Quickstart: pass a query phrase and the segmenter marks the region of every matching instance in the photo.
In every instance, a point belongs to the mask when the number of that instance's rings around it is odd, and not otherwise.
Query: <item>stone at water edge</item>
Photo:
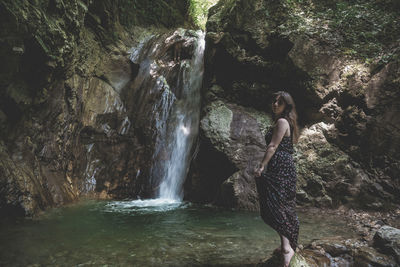
[[[200,149],[204,151],[214,151],[203,158],[200,153],[197,163],[204,169],[209,169],[209,164],[208,159],[213,158],[220,163],[218,165],[219,170],[210,174],[203,172],[198,177],[207,177],[208,181],[203,180],[200,182],[210,187],[219,188],[215,194],[218,204],[231,208],[243,210],[259,210],[258,198],[254,178],[252,171],[259,160],[263,157],[265,146],[265,141],[260,129],[266,125],[270,125],[271,120],[269,116],[253,109],[246,108],[227,102],[217,100],[208,104],[204,109],[206,113],[200,123],[200,128],[203,136],[203,140],[207,140]],[[193,188],[193,192],[196,191],[200,192],[199,188]],[[207,193],[212,192],[212,189],[208,188]]]
[[[295,253],[295,254],[292,258],[289,267],[310,267],[312,266],[308,264],[306,260],[301,254],[297,253]]]
[[[353,251],[354,263],[355,266],[372,266],[393,267],[398,266],[392,257],[384,254],[380,253],[373,248],[367,246],[363,246]]]
[[[374,241],[373,246],[379,250],[383,251],[382,252],[390,254],[396,257],[397,262],[400,263],[400,229],[395,228],[387,225],[385,225],[380,228],[376,233],[374,237]]]
[[[319,258],[319,255],[316,255],[311,249],[307,255],[307,259],[301,254],[305,251],[301,251],[301,253],[295,253],[291,260],[289,267],[316,267],[323,266],[324,262],[330,262],[328,258],[324,257],[326,258],[322,261],[320,260],[315,261],[315,257]],[[256,265],[258,267],[272,267],[281,266],[282,262],[281,256],[279,254],[275,253],[267,260],[263,262]],[[324,265],[329,266],[329,263]]]

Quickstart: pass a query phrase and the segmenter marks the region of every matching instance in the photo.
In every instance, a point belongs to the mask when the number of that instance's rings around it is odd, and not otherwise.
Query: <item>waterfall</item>
[[[130,116],[134,128],[142,132],[149,146],[154,145],[150,171],[149,184],[152,195],[160,200],[181,201],[183,196],[183,184],[188,171],[193,143],[198,133],[200,110],[200,92],[202,84],[203,72],[204,32],[178,29],[174,32],[158,35],[150,35],[142,40],[137,46],[132,48],[130,52],[130,58],[133,63],[139,66],[138,73],[130,88],[127,101],[130,105]]]
[[[194,54],[191,60],[182,60],[181,65],[182,75],[179,75],[178,86],[180,85],[182,89],[180,97],[173,105],[167,125],[167,129],[166,142],[165,146],[170,155],[162,164],[163,176],[159,188],[158,197],[164,199],[169,199],[181,201],[183,197],[183,184],[187,174],[190,162],[191,150],[194,141],[198,133],[200,110],[200,92],[202,84],[203,72],[203,55],[205,43],[204,38],[204,33],[201,33],[195,45]]]

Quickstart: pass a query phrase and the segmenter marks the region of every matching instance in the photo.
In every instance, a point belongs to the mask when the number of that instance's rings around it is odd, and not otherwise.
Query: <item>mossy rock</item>
[[[297,253],[295,253],[291,260],[289,267],[315,267],[317,266],[313,264],[308,262],[307,261],[301,254]],[[282,260],[281,256],[275,253],[273,256],[266,261],[257,265],[257,267],[271,267],[282,266]]]

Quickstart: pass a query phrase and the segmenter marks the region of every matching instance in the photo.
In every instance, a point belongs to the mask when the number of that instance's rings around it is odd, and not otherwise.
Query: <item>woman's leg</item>
[[[281,251],[283,256],[284,264],[285,267],[288,267],[290,263],[290,261],[294,254],[295,253],[291,246],[289,241],[285,236],[281,235],[280,234],[281,242]]]

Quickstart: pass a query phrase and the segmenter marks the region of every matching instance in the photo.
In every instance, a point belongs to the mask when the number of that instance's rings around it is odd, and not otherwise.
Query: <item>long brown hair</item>
[[[293,139],[293,143],[297,143],[299,136],[299,132],[297,120],[297,114],[294,101],[292,97],[288,92],[283,91],[280,91],[273,93],[273,98],[277,97],[277,96],[284,101],[286,105],[284,110],[279,117],[274,118],[274,125],[278,119],[281,118],[285,118],[289,123],[291,127],[291,132]]]

